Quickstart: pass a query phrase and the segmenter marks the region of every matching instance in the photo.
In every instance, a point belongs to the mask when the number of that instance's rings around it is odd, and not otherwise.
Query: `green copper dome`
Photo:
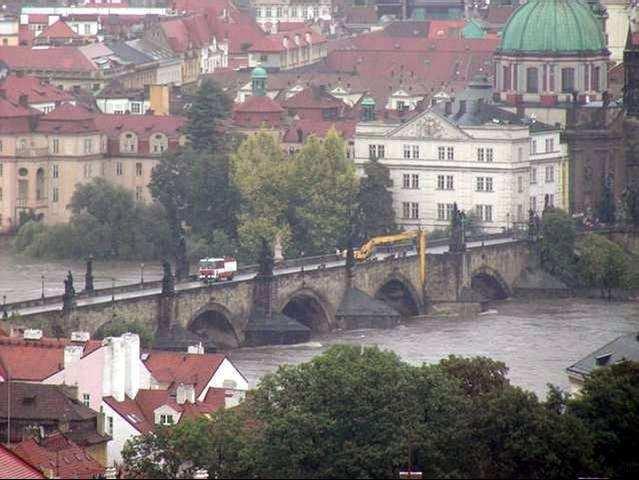
[[[251,77],[253,79],[266,79],[267,77],[267,73],[265,69],[259,66],[257,66],[252,70]]]
[[[592,12],[589,6],[582,0],[529,0],[513,13],[503,29],[501,43],[497,53],[508,54],[553,54],[557,55],[584,54],[598,54],[607,51],[603,31],[599,20]]]

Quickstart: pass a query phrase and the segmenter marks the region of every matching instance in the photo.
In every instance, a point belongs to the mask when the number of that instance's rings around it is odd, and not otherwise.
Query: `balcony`
[[[39,148],[29,147],[31,148],[20,149],[15,151],[15,156],[19,158],[27,158],[44,157],[49,155],[49,151],[48,147]]]

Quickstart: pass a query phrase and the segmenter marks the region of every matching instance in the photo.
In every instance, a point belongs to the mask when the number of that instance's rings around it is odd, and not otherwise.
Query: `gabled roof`
[[[234,106],[233,111],[241,113],[278,113],[285,112],[281,105],[267,96],[250,96],[246,101],[238,105]]]
[[[195,385],[196,398],[200,395],[222,363],[227,357],[223,354],[192,354],[177,352],[160,351],[152,350],[144,361],[147,368],[155,379],[161,383],[176,386],[180,383]]]
[[[39,36],[40,37],[55,39],[71,39],[79,36],[62,20],[58,20],[58,21],[52,24],[45,29],[43,31]]]
[[[64,386],[34,383],[28,383],[11,381],[0,383],[0,417],[6,417],[8,413],[8,399],[10,403],[10,408],[12,418],[24,420],[57,420],[64,417],[69,422],[93,419],[97,416],[97,413],[76,400],[69,397],[65,392]]]
[[[8,375],[12,380],[33,381],[41,381],[49,377],[62,369],[64,365],[64,348],[68,345],[79,345],[84,347],[83,356],[88,355],[101,347],[101,341],[91,340],[85,343],[72,342],[68,339],[59,339],[43,338],[39,340],[25,340],[20,338],[0,337],[0,374],[6,379]]]
[[[29,104],[34,104],[54,102],[69,101],[73,99],[72,95],[58,88],[53,85],[42,82],[39,78],[32,76],[24,76],[10,75],[0,82],[0,91],[3,91],[6,99],[17,104],[22,95],[27,95]]]
[[[354,138],[356,125],[359,121],[356,119],[349,119],[337,121],[319,121],[312,119],[301,119],[294,122],[285,133],[282,142],[285,143],[299,143],[299,132],[302,136],[302,141],[305,141],[311,134],[321,138],[325,137],[327,133],[331,128],[335,128],[342,136],[346,140]]]
[[[342,108],[347,106],[341,100],[336,98],[321,87],[312,86],[307,88],[287,99],[282,102],[282,106],[285,108],[294,109],[323,109]]]
[[[100,477],[104,475],[105,469],[84,450],[60,432],[42,439],[38,442],[32,437],[11,447],[15,453],[41,470],[52,470],[56,478],[76,478],[80,479]]]
[[[2,444],[0,444],[0,472],[4,478],[23,479],[44,479],[46,478],[42,471],[36,468],[36,467]]]
[[[635,332],[620,336],[607,344],[591,353],[566,369],[568,372],[575,373],[584,376],[591,374],[596,369],[600,367],[612,365],[620,362],[624,360],[639,362],[639,333]]]
[[[97,132],[98,130],[95,121],[96,113],[80,105],[73,105],[69,103],[63,103],[52,111],[40,117],[36,131],[44,133],[49,133],[68,134]]]
[[[12,70],[21,69],[49,70],[56,71],[92,71],[97,70],[95,66],[82,52],[79,48],[66,46],[62,47],[32,48],[20,46],[3,46],[0,50],[0,59],[7,63]]]
[[[274,34],[267,35],[252,45],[249,49],[250,52],[279,52],[287,50],[286,44],[288,41],[288,48],[299,48],[296,42],[296,38],[299,42],[299,47],[309,46],[307,45],[326,43],[327,38],[310,28],[305,27],[298,29],[285,31]]]

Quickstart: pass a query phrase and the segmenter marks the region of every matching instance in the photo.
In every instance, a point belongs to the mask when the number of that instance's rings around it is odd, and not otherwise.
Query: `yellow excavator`
[[[417,238],[417,249],[420,265],[420,279],[423,287],[426,279],[426,232],[422,230],[410,230],[398,234],[374,237],[370,239],[357,250],[354,251],[354,257],[358,262],[362,262],[368,260],[377,246],[386,245]]]

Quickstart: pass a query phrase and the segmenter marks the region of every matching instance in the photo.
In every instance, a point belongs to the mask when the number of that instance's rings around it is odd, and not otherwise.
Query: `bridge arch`
[[[314,332],[327,332],[332,329],[335,312],[331,305],[323,295],[312,289],[307,287],[302,287],[286,297],[280,306],[279,311],[308,327]]]
[[[419,293],[410,280],[401,274],[397,273],[393,273],[382,282],[375,294],[375,298],[386,303],[399,312],[402,316],[406,317],[418,315],[423,312],[423,305]]]
[[[240,343],[238,335],[233,325],[232,319],[233,315],[227,308],[220,304],[216,303],[209,303],[196,311],[188,324],[187,329],[203,339],[212,341],[216,347],[222,350],[238,347]]]
[[[491,300],[502,300],[511,296],[512,292],[508,284],[500,273],[496,270],[488,266],[482,266],[472,272],[471,279],[471,288],[485,297]]]

